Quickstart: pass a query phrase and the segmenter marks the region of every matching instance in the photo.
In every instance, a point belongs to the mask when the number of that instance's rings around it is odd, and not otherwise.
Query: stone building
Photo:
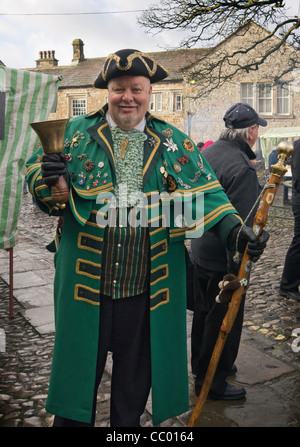
[[[217,139],[224,126],[222,118],[226,110],[233,104],[240,101],[249,103],[269,122],[269,127],[300,127],[300,77],[298,72],[287,74],[279,84],[275,82],[276,75],[286,66],[289,59],[296,50],[292,47],[287,45],[255,70],[248,73],[237,74],[234,79],[218,88],[205,97],[197,98],[198,87],[197,83],[191,82],[192,76],[208,60],[218,60],[219,56],[236,48],[244,48],[257,33],[262,37],[270,32],[250,21],[247,27],[242,27],[214,48],[180,50],[146,53],[159,61],[169,71],[170,76],[161,82],[154,84],[150,108],[153,114],[173,124],[185,132],[196,142]],[[95,89],[93,84],[103,66],[105,58],[84,58],[84,42],[76,38],[73,42],[73,53],[72,62],[67,66],[59,66],[54,50],[48,51],[41,51],[35,67],[27,70],[62,75],[63,79],[60,84],[58,93],[57,110],[49,119],[72,117],[99,109],[107,100],[107,91]],[[260,49],[256,49],[256,56],[265,51],[267,43]],[[261,127],[260,136],[267,130]],[[244,58],[250,57],[250,53],[245,53]],[[225,64],[224,70],[230,69]]]
[[[197,97],[197,85],[185,82],[186,92],[185,96],[187,103],[186,110],[190,115],[189,132],[194,139],[200,138],[203,142],[208,139],[216,140],[224,126],[222,118],[226,110],[233,104],[237,102],[246,102],[253,106],[260,115],[268,121],[267,128],[260,128],[259,135],[264,134],[268,128],[288,128],[300,126],[300,74],[298,69],[288,73],[281,77],[282,72],[286,70],[291,59],[295,57],[296,49],[286,44],[278,51],[270,55],[262,65],[257,65],[257,70],[250,69],[236,74],[233,79],[225,83],[209,93],[206,97],[202,97],[193,101],[193,96]],[[264,39],[271,33],[252,22],[244,27],[239,29],[211,51],[199,62],[203,64],[224,58],[222,69],[225,73],[236,69],[237,65],[249,60],[259,61],[260,57],[269,52],[269,48],[272,43],[278,43],[278,38],[274,36],[269,40]],[[251,48],[253,40],[258,38],[263,43],[252,51],[248,51],[242,54],[237,50]],[[200,70],[198,63],[187,68],[186,73]],[[228,64],[224,57],[235,52],[237,51],[237,57],[228,57]],[[219,66],[215,65],[218,71]]]

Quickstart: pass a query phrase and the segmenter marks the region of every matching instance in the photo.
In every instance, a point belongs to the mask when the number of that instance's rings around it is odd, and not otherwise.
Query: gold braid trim
[[[157,68],[157,64],[154,59],[147,55],[143,53],[139,52],[135,52],[130,55],[127,58],[128,63],[126,67],[120,66],[120,61],[121,57],[115,54],[110,54],[108,57],[108,61],[106,69],[104,68],[102,72],[102,76],[105,81],[106,81],[107,73],[109,68],[112,61],[115,61],[117,66],[119,70],[124,71],[126,71],[130,69],[132,65],[132,63],[135,58],[139,58],[144,64],[148,72],[150,77],[152,77],[156,72]],[[144,58],[147,58],[153,62],[153,68],[152,71]]]

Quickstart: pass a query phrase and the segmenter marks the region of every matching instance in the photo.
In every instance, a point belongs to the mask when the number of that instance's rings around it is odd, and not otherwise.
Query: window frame
[[[70,92],[65,96],[67,97],[68,117],[71,118],[78,116],[81,116],[79,115],[74,115],[73,110],[73,101],[76,100],[84,100],[85,102],[85,114],[89,113],[88,112],[88,94],[83,92],[78,93],[74,92]]]
[[[240,94],[241,102],[246,103],[250,105],[254,108],[255,108],[255,84],[252,82],[242,82],[240,86]],[[247,91],[246,95],[243,95],[243,86],[247,86]],[[249,95],[248,90],[250,85],[252,88],[252,95]]]
[[[155,111],[155,93],[152,92],[151,94],[149,106],[149,109],[151,112]]]
[[[152,92],[149,106],[149,111],[154,112],[161,112],[163,109],[163,93],[161,92]]]
[[[173,99],[173,111],[176,112],[182,112],[183,108],[183,97],[182,93],[174,92]],[[177,105],[179,103],[179,107],[178,109]],[[178,101],[177,98],[180,98],[180,100]]]
[[[276,114],[280,116],[289,116],[291,113],[291,93],[290,84],[286,83],[279,83],[281,84],[276,84]],[[283,101],[287,100],[287,112],[281,111],[279,105],[279,100]],[[281,92],[282,92],[285,88],[288,92],[287,96],[279,96],[278,92],[280,88]],[[282,110],[284,110],[285,106],[284,104]]]
[[[163,109],[163,97],[162,92],[157,92],[156,95],[156,111],[157,111],[161,112]]]
[[[291,116],[292,112],[291,109],[292,105],[291,88],[291,84],[288,82],[282,83],[260,82],[240,82],[240,98],[241,102],[245,102],[249,104],[256,110],[258,114],[268,117],[275,116],[287,117]],[[282,96],[279,96],[279,89],[283,87],[287,89],[288,93],[286,97]],[[261,95],[260,91],[264,85],[269,88],[269,90],[266,95]],[[287,103],[285,105],[289,111],[284,112],[284,105],[282,110],[279,105],[280,100]],[[249,89],[252,84],[252,94],[253,101],[250,101],[251,97],[248,93],[248,89]],[[243,86],[247,86],[247,90],[246,94],[242,91],[246,88]]]
[[[87,113],[87,99],[82,97],[72,97],[70,103],[71,113],[71,117],[75,117],[79,116],[84,115]],[[84,107],[82,108],[83,107],[74,106],[74,102],[76,101],[80,101],[84,102]],[[84,112],[82,113],[75,113],[73,112],[77,109],[79,111],[84,109]]]
[[[256,90],[256,102],[257,104],[256,109],[258,114],[261,114],[266,116],[270,116],[274,114],[273,101],[273,84],[269,82],[260,82],[255,85],[257,85]],[[266,90],[266,94],[261,94],[263,88],[264,89]],[[267,109],[270,108],[270,110]],[[260,103],[263,102],[262,104]]]

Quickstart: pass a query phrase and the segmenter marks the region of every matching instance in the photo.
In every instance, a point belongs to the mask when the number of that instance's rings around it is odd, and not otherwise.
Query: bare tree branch
[[[157,33],[166,30],[182,29],[188,31],[188,36],[180,43],[179,48],[190,48],[200,44],[211,48],[201,60],[201,69],[190,69],[189,80],[195,80],[199,88],[198,97],[206,94],[231,80],[239,73],[255,70],[278,52],[286,51],[287,45],[295,50],[295,54],[291,54],[288,66],[283,68],[281,73],[276,75],[277,81],[289,72],[300,67],[300,58],[299,54],[300,42],[299,30],[300,22],[299,17],[287,18],[286,8],[283,0],[258,0],[224,1],[213,0],[209,1],[191,0],[161,0],[160,4],[153,5],[139,17],[139,23],[148,29],[149,33]],[[242,48],[235,49],[230,53],[222,47],[222,42],[237,31],[246,32],[251,21],[270,30],[269,34],[265,33],[262,38],[260,33]]]
[[[151,5],[148,11],[144,12],[139,19],[139,23],[153,32],[157,31],[166,30],[182,29],[193,32],[202,40],[207,41],[211,41],[212,37],[217,38],[224,38],[239,26],[251,20],[261,24],[265,21],[273,21],[279,18],[284,12],[283,0],[263,0],[222,1],[214,0],[205,1],[191,0],[161,0],[160,4]]]

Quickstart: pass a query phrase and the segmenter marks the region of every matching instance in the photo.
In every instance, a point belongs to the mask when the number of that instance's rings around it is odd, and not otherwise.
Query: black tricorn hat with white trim
[[[123,49],[109,55],[105,62],[103,69],[94,83],[94,87],[101,89],[106,89],[109,81],[114,78],[120,77],[125,75],[140,76],[145,76],[153,83],[160,81],[169,75],[168,71],[161,65],[148,55],[138,50],[132,49]]]

